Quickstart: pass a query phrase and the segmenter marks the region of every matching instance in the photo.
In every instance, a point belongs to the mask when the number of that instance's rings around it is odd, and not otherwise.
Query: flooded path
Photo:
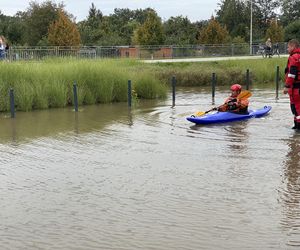
[[[300,249],[300,134],[292,130],[292,117],[287,96],[280,96],[280,101],[275,101],[275,91],[267,89],[254,89],[250,108],[259,108],[270,104],[273,108],[268,116],[258,119],[219,125],[195,126],[184,118],[195,111],[204,111],[212,108],[210,94],[204,90],[180,89],[176,97],[176,107],[170,108],[171,100],[141,102],[129,112],[125,103],[82,107],[77,115],[70,109],[49,110],[26,113],[18,112],[14,121],[2,113],[0,122],[0,249],[112,249],[116,250],[155,249],[159,250],[210,249]],[[228,93],[222,90],[216,93],[216,102],[221,104]]]

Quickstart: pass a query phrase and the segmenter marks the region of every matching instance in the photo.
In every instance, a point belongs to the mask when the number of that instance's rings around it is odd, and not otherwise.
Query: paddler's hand
[[[283,90],[283,94],[287,94],[288,92],[288,88],[285,87]]]
[[[238,105],[236,102],[229,102],[228,104],[228,108],[229,110],[233,110],[237,109]]]
[[[237,99],[235,98],[233,99],[228,102],[228,104],[237,102]]]

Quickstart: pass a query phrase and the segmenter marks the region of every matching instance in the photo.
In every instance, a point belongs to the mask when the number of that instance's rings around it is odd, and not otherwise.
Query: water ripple
[[[30,122],[24,120],[27,114],[20,114],[14,125],[7,121],[0,123],[3,139],[0,145],[0,212],[1,229],[0,245],[7,249],[112,249],[116,250],[153,249],[167,250],[172,249],[225,249],[296,249],[300,246],[299,173],[299,136],[289,129],[291,119],[286,100],[275,102],[272,91],[255,90],[252,101],[254,108],[264,106],[266,101],[273,106],[272,114],[262,119],[253,119],[243,122],[206,126],[194,126],[185,119],[185,114],[210,107],[210,94],[203,90],[199,92],[183,91],[178,95],[178,106],[170,107],[170,99],[154,104],[145,103],[129,111],[120,104],[97,107],[88,107],[74,118],[74,112],[57,110],[58,119],[48,119],[56,113],[35,113],[36,117]],[[225,98],[228,92],[222,90],[218,95],[219,100]],[[37,124],[34,132],[29,124]],[[43,125],[39,128],[37,120]],[[45,115],[47,123],[43,121]]]

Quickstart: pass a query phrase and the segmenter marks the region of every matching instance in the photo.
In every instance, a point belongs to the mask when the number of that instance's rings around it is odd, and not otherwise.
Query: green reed
[[[79,105],[114,102],[126,102],[128,97],[127,90],[127,85],[129,78],[133,83],[133,87],[135,91],[140,98],[154,98],[165,97],[167,90],[166,86],[162,83],[149,71],[144,71],[139,74],[135,71],[135,66],[141,64],[137,62],[126,60],[92,60],[52,59],[40,62],[23,62],[1,63],[2,73],[0,76],[0,111],[5,111],[9,110],[9,89],[13,87],[15,94],[16,110],[28,111],[34,109],[40,109],[62,107],[69,105],[73,105],[74,100],[73,91],[73,83],[76,82],[78,91],[78,101]],[[150,93],[145,93],[150,90]]]
[[[111,60],[107,59],[95,60],[57,59],[51,59],[39,62],[1,62],[0,87],[0,111],[9,111],[9,89],[13,87],[15,94],[16,110],[26,110],[62,107],[74,104],[73,83],[76,82],[78,91],[78,105],[115,102],[126,102],[128,97],[127,90],[128,80],[132,80],[132,88],[134,92],[134,97],[149,99],[166,97],[167,90],[170,86],[172,76],[176,77],[178,86],[201,86],[210,85],[212,73],[217,73],[217,85],[229,85],[233,83],[245,84],[246,70],[249,69],[252,85],[261,85],[275,81],[276,66],[280,66],[280,79],[284,79],[284,67],[288,58],[274,58],[204,62],[164,63],[149,64],[134,60]]]
[[[173,63],[160,63],[152,65],[152,70],[154,70],[162,82],[168,82],[174,74],[176,77],[178,86],[203,86],[211,84],[212,73],[216,73],[217,77],[217,85],[228,85],[235,83],[245,84],[246,78],[246,70],[249,69],[252,84],[258,85],[267,83],[271,83],[275,81],[276,66],[280,66],[280,77],[282,81],[284,77],[284,69],[287,59],[286,57],[281,58],[276,57],[272,58],[268,58],[241,60],[232,60],[208,62],[195,62]]]

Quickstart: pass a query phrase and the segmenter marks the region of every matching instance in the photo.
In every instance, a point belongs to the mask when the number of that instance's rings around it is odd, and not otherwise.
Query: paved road
[[[226,57],[216,57],[198,58],[187,58],[169,59],[150,60],[144,60],[144,62],[149,63],[154,63],[163,62],[161,63],[170,62],[198,62],[213,61],[232,60],[237,60],[241,59],[245,60],[254,59],[264,59],[266,60],[270,58],[262,58],[261,54],[260,56],[244,56]],[[289,55],[279,55],[282,57],[286,57]],[[275,59],[278,56],[274,56]]]

